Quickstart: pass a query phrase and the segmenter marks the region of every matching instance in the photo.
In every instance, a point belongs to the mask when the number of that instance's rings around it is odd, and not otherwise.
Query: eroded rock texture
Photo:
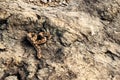
[[[120,0],[0,0],[0,80],[119,80],[120,78]],[[33,33],[38,34],[41,32],[49,32],[52,37],[43,44],[38,45],[41,50],[41,57],[39,60],[37,57],[37,52],[35,48],[27,38],[27,33]],[[39,37],[37,39],[41,41],[42,37]]]

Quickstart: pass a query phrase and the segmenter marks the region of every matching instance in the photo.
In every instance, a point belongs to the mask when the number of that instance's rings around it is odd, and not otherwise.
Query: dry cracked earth
[[[120,0],[0,0],[0,80],[120,80]],[[41,33],[49,33],[50,36],[49,40],[47,35]],[[28,35],[29,33],[35,33],[29,36]]]

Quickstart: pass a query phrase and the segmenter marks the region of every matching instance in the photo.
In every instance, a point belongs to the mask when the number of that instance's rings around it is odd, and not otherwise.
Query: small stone
[[[6,80],[18,80],[17,76],[9,76],[4,79]]]
[[[47,3],[49,1],[45,0],[40,0],[44,3]]]
[[[0,50],[5,50],[6,48],[4,44],[0,43]]]
[[[43,78],[49,76],[48,72],[49,74],[49,72],[48,68],[44,68],[40,70],[39,70],[37,75],[40,80],[43,80]]]
[[[66,46],[67,45],[69,45],[74,42],[77,38],[77,36],[68,32],[65,32],[61,38],[59,39],[61,39],[61,43]]]
[[[6,20],[10,15],[10,13],[4,10],[0,10],[0,20]]]

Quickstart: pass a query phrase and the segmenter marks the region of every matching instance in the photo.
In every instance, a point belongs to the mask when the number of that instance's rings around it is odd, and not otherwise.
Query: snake
[[[46,32],[39,32],[38,34],[31,32],[27,34],[27,39],[33,46],[37,52],[37,57],[39,60],[42,56],[41,51],[42,53],[41,49],[40,45],[41,45],[47,42],[47,40],[51,38],[51,37],[50,33]]]

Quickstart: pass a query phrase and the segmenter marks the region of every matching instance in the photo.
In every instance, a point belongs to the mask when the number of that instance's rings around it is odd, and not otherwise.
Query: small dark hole
[[[116,60],[115,59],[113,54],[115,53],[112,53],[112,52],[108,50],[109,51],[105,52],[108,56],[112,58],[112,60]]]
[[[6,24],[7,22],[7,20],[0,20],[0,24]]]
[[[41,19],[41,16],[36,14],[38,19]]]
[[[39,35],[38,34],[37,40],[41,40],[43,38]]]
[[[26,36],[24,39],[23,37],[23,40],[21,42],[23,46],[32,46],[32,45],[28,39],[27,38]]]
[[[32,37],[34,37],[34,34],[32,34]]]
[[[36,8],[32,8],[30,9],[36,10]]]
[[[18,73],[15,75],[17,76],[18,80],[22,80],[21,77],[22,76]]]

